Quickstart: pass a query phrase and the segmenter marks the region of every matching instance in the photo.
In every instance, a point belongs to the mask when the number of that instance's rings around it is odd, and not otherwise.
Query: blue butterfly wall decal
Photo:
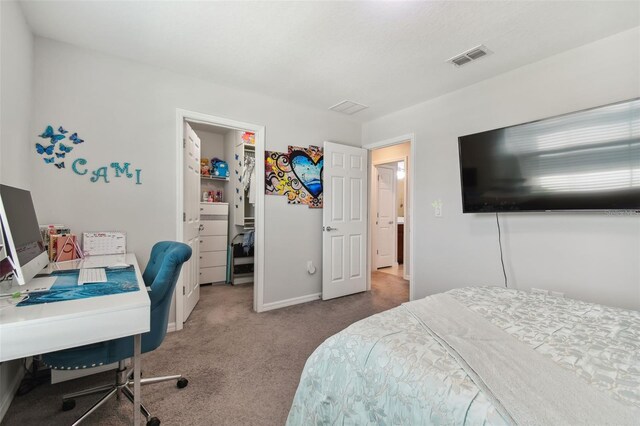
[[[47,156],[43,159],[46,164],[51,164],[55,165],[57,169],[66,169],[64,160],[63,160],[56,164],[56,159],[65,159],[67,154],[71,152],[74,148],[74,145],[84,143],[83,139],[79,138],[77,132],[71,132],[60,125],[57,129],[57,133],[52,125],[47,125],[44,131],[38,135],[41,138],[50,140],[50,144],[46,144],[36,143],[35,146],[37,154]],[[67,138],[67,134],[72,133],[68,138],[73,144],[66,145],[59,142]],[[56,150],[56,146],[58,146],[58,150]]]
[[[53,155],[55,145],[52,144],[46,147],[40,144],[41,143],[37,143],[35,144],[37,153],[40,154]]]
[[[61,143],[60,142],[59,149],[60,151],[66,153],[68,153],[72,151],[73,149],[73,147],[68,147]]]
[[[79,144],[84,142],[84,140],[79,138],[78,137],[77,133],[73,133],[69,138],[74,144]]]
[[[38,136],[44,139],[50,139],[52,144],[54,144],[61,140],[67,138],[62,134],[55,134],[53,127],[50,125],[46,127],[45,131],[41,134]]]

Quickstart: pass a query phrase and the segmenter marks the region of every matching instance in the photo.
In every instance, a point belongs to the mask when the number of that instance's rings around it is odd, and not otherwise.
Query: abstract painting
[[[307,148],[295,146],[289,146],[286,153],[271,151],[266,151],[265,160],[266,187],[265,191],[267,195],[283,195],[287,196],[289,204],[305,204],[312,208],[322,208],[323,149],[313,145]]]

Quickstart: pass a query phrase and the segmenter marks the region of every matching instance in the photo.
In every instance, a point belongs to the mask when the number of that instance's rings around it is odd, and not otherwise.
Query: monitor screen
[[[537,211],[554,210],[640,210],[640,99],[632,100],[514,126],[460,137],[459,143],[463,206],[464,213],[481,212]]]
[[[2,210],[2,224],[7,250],[7,255],[11,257],[16,267],[23,267],[46,251],[45,250],[30,192],[28,191],[4,185],[0,185],[0,198]]]

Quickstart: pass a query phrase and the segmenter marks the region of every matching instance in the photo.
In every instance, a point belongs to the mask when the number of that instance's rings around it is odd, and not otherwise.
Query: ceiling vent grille
[[[352,115],[369,107],[368,106],[355,102],[347,100],[344,100],[330,107],[329,110],[335,111],[341,113],[348,115]]]
[[[481,58],[488,55],[492,52],[483,45],[479,45],[447,60],[449,62],[459,67],[473,61]]]

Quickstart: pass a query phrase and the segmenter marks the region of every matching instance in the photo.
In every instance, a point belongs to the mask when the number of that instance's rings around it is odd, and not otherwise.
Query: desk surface
[[[113,339],[148,332],[150,328],[150,301],[134,254],[109,256],[95,256],[82,260],[53,265],[51,270],[76,269],[80,267],[107,267],[124,261],[134,266],[140,291],[53,303],[28,306],[11,306],[0,309],[0,362]]]

